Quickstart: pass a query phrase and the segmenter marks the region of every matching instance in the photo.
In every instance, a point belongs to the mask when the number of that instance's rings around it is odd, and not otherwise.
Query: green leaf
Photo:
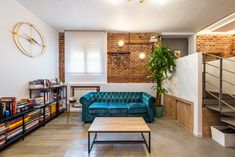
[[[176,62],[175,64],[176,57],[171,49],[167,47],[162,44],[161,44],[155,48],[153,52],[151,52],[149,57],[148,64],[148,70],[151,71],[151,74],[147,77],[157,83],[153,86],[153,89],[157,91],[158,93],[163,94],[167,92],[167,90],[166,89],[162,87],[162,83],[166,80],[170,78],[175,71],[176,67]]]

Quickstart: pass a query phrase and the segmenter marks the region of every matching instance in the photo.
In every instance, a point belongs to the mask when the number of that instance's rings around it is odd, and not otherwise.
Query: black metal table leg
[[[147,133],[149,134],[149,148],[148,149],[150,154],[151,152],[151,132]]]
[[[143,132],[141,132],[142,137],[147,149],[148,149],[148,152],[151,153],[151,134],[152,133],[148,132],[148,139],[149,137],[148,141],[148,145],[147,142],[144,136]]]
[[[92,149],[94,144],[96,141],[97,136],[97,132],[95,132],[95,135],[92,141],[90,141],[91,136],[90,138],[91,134],[91,132],[88,132],[88,153],[90,153]]]
[[[105,141],[101,140],[103,141],[99,140],[96,140],[97,136],[97,132],[89,132],[88,130],[88,153],[90,153],[92,149],[94,144],[98,144],[101,143],[99,144],[112,143],[143,143],[145,144],[147,149],[150,154],[151,152],[151,132],[140,132],[142,136],[143,140],[132,141],[124,140],[126,141],[118,140],[119,141],[113,140]],[[145,138],[143,133],[148,133],[148,142],[147,144],[146,138]],[[91,133],[94,133],[95,134],[93,139],[91,142]]]
[[[90,132],[88,132],[88,153],[90,153]]]

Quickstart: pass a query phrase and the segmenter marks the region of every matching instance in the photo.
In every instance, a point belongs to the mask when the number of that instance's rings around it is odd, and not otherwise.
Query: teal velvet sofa
[[[153,112],[154,112],[153,106],[155,101],[155,98],[148,94],[144,92],[91,92],[87,94],[80,98],[80,102],[82,105],[82,121],[87,122],[91,122],[93,121],[95,117],[142,117],[148,122],[152,122],[154,118]]]

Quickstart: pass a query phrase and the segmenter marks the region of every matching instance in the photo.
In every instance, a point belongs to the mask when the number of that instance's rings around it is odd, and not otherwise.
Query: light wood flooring
[[[114,144],[94,145],[90,157],[235,157],[235,148],[224,148],[216,143],[210,138],[198,138],[194,136],[177,122],[166,117],[159,119],[155,119],[154,123],[149,124],[152,134],[152,151],[151,156],[147,151],[144,145],[140,144]],[[19,139],[19,141],[0,152],[0,157],[88,157],[87,138],[87,131],[90,125],[91,124],[83,124],[80,120],[80,113],[75,113],[71,114],[69,124],[67,124],[66,117],[66,112],[59,117],[51,121],[47,125],[36,130],[27,136],[24,141]],[[103,135],[98,135],[98,138],[113,139],[124,139],[129,138],[138,139],[140,135],[129,135],[125,134],[121,136],[117,134],[112,135],[108,134]]]

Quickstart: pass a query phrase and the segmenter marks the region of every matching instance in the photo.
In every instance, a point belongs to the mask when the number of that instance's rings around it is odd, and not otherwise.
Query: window
[[[65,78],[67,82],[90,83],[90,82],[97,83],[97,82],[102,83],[107,82],[107,70],[106,66],[107,58],[106,52],[107,46],[106,48],[107,42],[107,34],[104,32],[94,32],[72,31],[68,31],[66,32],[65,33]]]

